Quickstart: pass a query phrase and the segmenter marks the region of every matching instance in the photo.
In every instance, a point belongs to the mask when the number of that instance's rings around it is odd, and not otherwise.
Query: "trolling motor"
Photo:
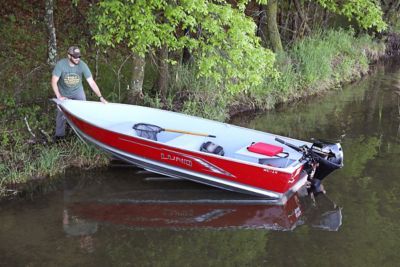
[[[327,176],[334,170],[339,169],[343,167],[343,153],[342,148],[339,142],[334,142],[318,140],[313,140],[314,142],[311,147],[304,145],[299,147],[278,138],[275,138],[275,140],[303,154],[302,160],[305,160],[306,162],[304,169],[308,175],[308,179],[310,183],[309,191],[313,192],[315,194],[324,193],[324,190],[322,186],[322,180]]]

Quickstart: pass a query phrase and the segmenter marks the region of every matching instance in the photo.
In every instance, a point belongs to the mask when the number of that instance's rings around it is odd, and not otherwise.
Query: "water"
[[[0,204],[0,266],[397,266],[400,259],[400,254],[397,246],[400,242],[400,201],[400,168],[398,162],[400,151],[400,85],[400,64],[387,64],[382,66],[372,75],[339,91],[335,91],[261,115],[243,116],[234,120],[235,124],[301,139],[317,138],[336,139],[345,134],[342,143],[345,156],[345,167],[329,176],[324,183],[328,196],[317,198],[315,204],[311,199],[295,196],[284,206],[275,206],[260,200],[183,181],[173,181],[162,179],[156,175],[129,168],[111,168],[92,171],[70,170],[66,173],[60,189],[29,201],[18,201]]]

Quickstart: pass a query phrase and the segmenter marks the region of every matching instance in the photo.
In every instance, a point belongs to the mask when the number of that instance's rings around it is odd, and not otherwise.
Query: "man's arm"
[[[60,77],[53,75],[52,74],[51,85],[53,90],[57,98],[57,99],[61,100],[65,100],[67,98],[63,96],[60,93],[57,83]]]
[[[88,78],[87,77],[87,81],[89,85],[93,91],[99,98],[102,103],[109,103],[104,99],[106,98],[102,97],[99,87],[98,87],[96,82],[94,80],[92,76]]]

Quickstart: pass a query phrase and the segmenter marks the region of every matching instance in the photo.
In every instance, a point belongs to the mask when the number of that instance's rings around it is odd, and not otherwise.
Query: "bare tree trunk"
[[[294,0],[294,3],[298,14],[301,20],[300,26],[301,25],[300,29],[297,30],[301,33],[300,35],[301,38],[304,34],[303,33],[307,34],[311,32],[311,31],[307,23],[308,18],[307,17],[304,13],[301,3],[300,4],[299,0]]]
[[[257,37],[258,35],[261,39],[262,43],[264,47],[269,47],[268,40],[269,42],[267,34],[268,30],[266,28],[266,7],[262,5],[261,4],[259,8],[259,12],[258,19],[259,17],[257,28]]]
[[[53,0],[46,0],[45,3],[45,21],[48,33],[48,64],[54,67],[57,61],[57,50],[56,35],[54,23],[54,15],[53,17],[54,9],[54,4]]]
[[[277,10],[278,6],[277,4],[277,0],[269,0],[266,7],[267,30],[268,31],[267,35],[271,44],[272,48],[274,52],[281,51],[283,50],[283,48],[279,31],[277,23]]]
[[[293,15],[292,28],[293,28],[292,33],[292,40],[294,43],[298,37],[298,33],[299,17],[296,11]]]
[[[167,96],[168,82],[168,50],[166,45],[163,45],[158,51],[158,62],[159,74],[156,85],[157,88],[162,101],[165,102]]]
[[[129,103],[134,104],[138,104],[141,102],[139,101],[143,99],[143,92],[142,90],[144,77],[145,67],[145,57],[143,57],[135,53],[133,53],[133,62],[132,77],[130,85],[130,88],[127,95],[127,99]]]
[[[314,15],[312,17],[311,28],[314,29],[316,28],[316,25],[321,25],[320,14],[317,4],[314,1],[313,6],[313,13]]]
[[[323,11],[323,24],[322,22],[323,27],[327,27],[328,23],[330,18],[329,13],[325,8]]]

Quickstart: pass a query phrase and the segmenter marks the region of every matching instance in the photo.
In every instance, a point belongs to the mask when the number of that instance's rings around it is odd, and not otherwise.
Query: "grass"
[[[319,94],[327,90],[338,87],[343,83],[347,83],[357,79],[364,75],[368,72],[370,63],[383,56],[385,51],[385,46],[382,44],[373,40],[370,36],[366,35],[356,36],[353,30],[340,30],[317,31],[312,35],[297,42],[285,52],[283,52],[277,55],[276,67],[281,73],[279,78],[272,80],[265,80],[264,84],[260,87],[255,89],[252,95],[256,106],[260,109],[269,109],[277,103],[287,102],[305,96]]]
[[[108,161],[106,156],[93,147],[85,144],[79,138],[74,137],[69,140],[55,145],[21,145],[13,151],[10,151],[10,155],[7,159],[7,164],[0,164],[0,171],[1,176],[0,181],[0,197],[4,197],[10,189],[14,189],[18,191],[21,186],[33,180],[43,180],[54,177],[58,174],[62,173],[68,168],[72,166],[82,168],[92,168],[98,166],[104,166]],[[33,154],[30,150],[34,150]]]
[[[67,168],[71,166],[84,167],[93,167],[105,165],[108,161],[106,156],[91,146],[85,144],[75,136],[63,142],[55,144],[48,141],[54,126],[54,117],[48,114],[55,114],[53,106],[40,105],[18,106],[12,101],[4,99],[0,105],[4,107],[4,112],[0,113],[0,120],[3,125],[0,131],[0,198],[16,191],[20,186],[32,180],[41,180],[52,177],[63,172]]]

